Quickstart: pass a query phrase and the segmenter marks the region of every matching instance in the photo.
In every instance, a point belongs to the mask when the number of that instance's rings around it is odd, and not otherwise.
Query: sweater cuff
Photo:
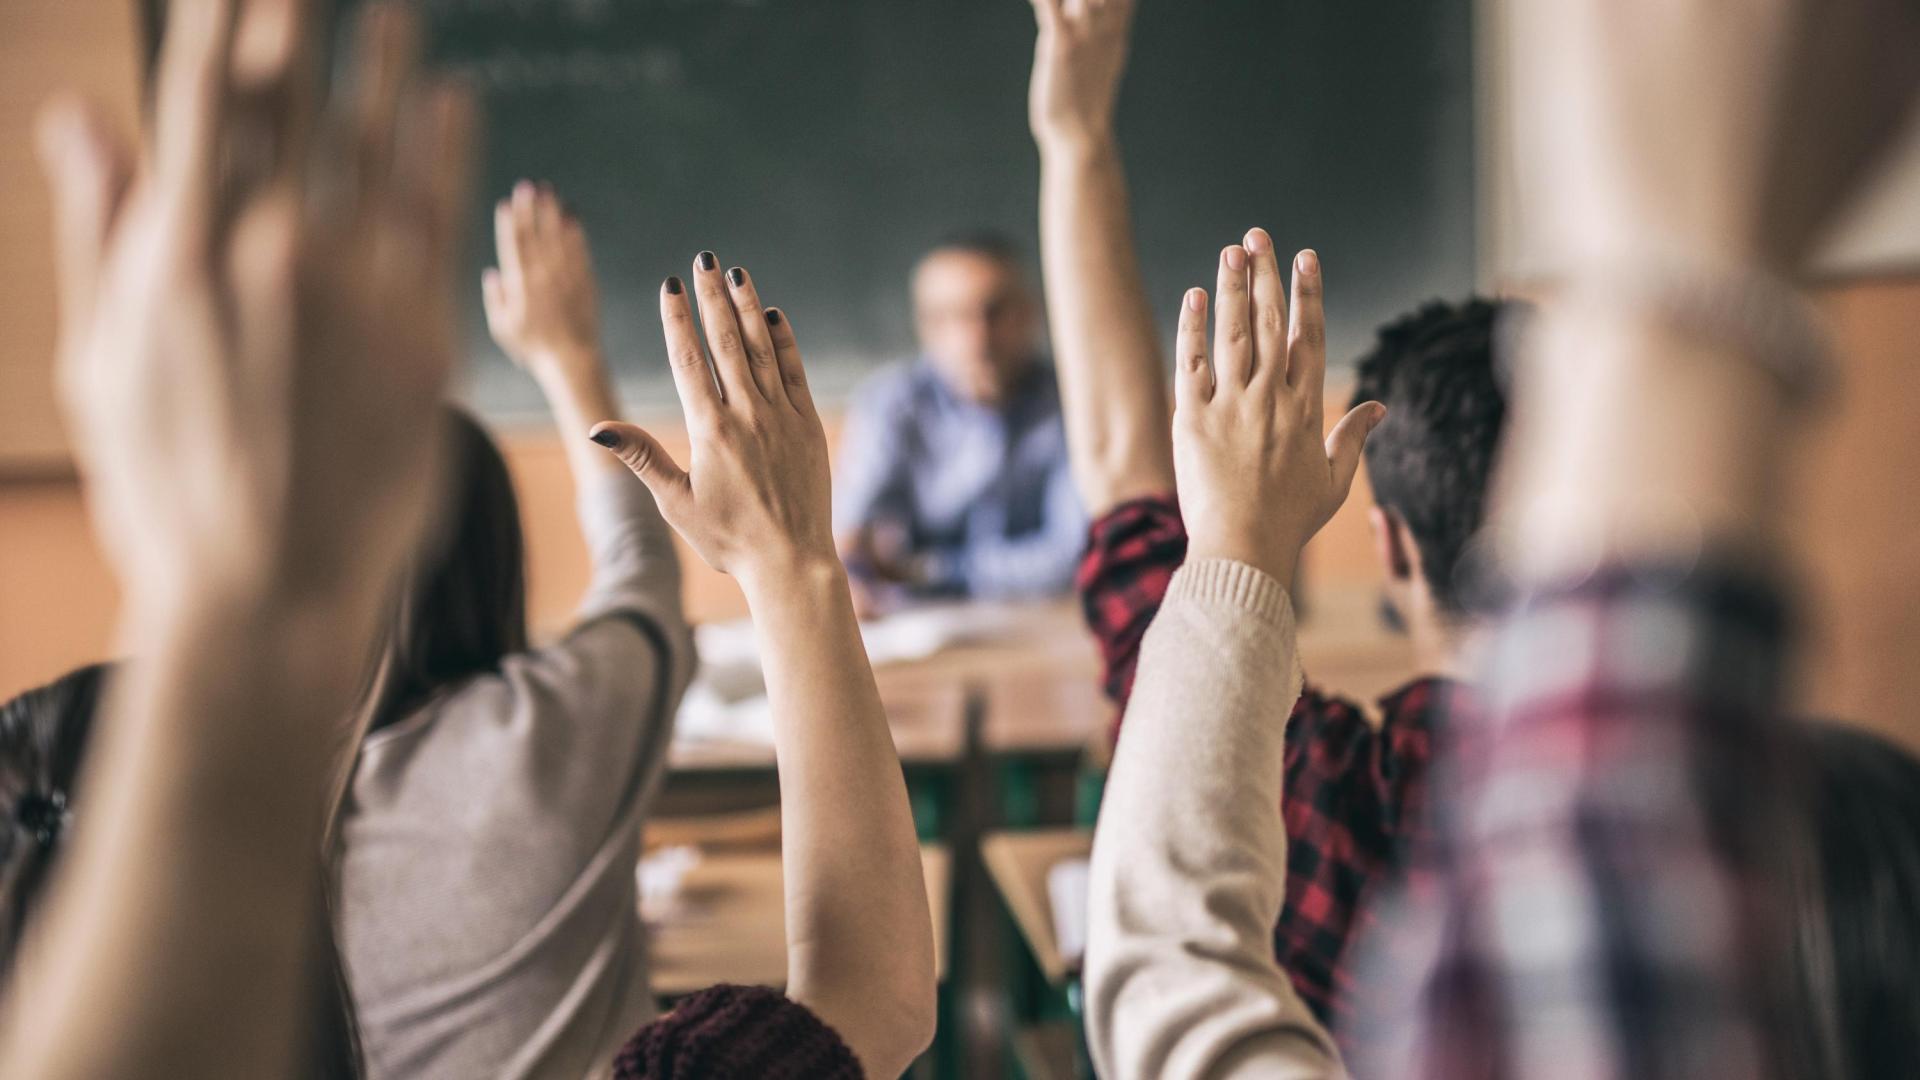
[[[1295,621],[1288,592],[1273,576],[1244,563],[1227,559],[1202,559],[1187,562],[1173,576],[1166,595],[1167,602],[1180,601],[1225,604],[1263,622],[1273,631],[1291,633]]]
[[[679,1003],[673,1011],[639,1030],[614,1059],[614,1080],[751,1080],[776,1075],[802,1076],[815,1080],[864,1080],[864,1070],[838,1033],[806,1007],[771,988],[721,984],[693,994]]]

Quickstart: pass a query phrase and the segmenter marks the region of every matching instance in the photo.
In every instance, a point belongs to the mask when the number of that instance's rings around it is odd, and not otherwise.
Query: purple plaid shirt
[[[1782,852],[1786,816],[1797,803],[1786,724],[1779,712],[1788,623],[1776,593],[1762,582],[1707,565],[1688,572],[1611,568],[1575,585],[1532,592],[1500,620],[1475,706],[1453,710],[1448,745],[1435,769],[1434,842],[1415,855],[1418,872],[1359,945],[1365,984],[1378,992],[1345,1042],[1357,1076],[1491,1078],[1547,1076],[1586,1079],[1792,1076],[1788,995],[1791,943]]]

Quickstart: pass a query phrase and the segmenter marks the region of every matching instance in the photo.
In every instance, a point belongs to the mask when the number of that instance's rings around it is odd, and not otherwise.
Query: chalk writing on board
[[[550,20],[556,18],[590,24],[605,22],[626,14],[641,10],[692,9],[722,7],[751,8],[765,6],[767,0],[421,0],[420,6],[433,18],[472,16],[505,16],[526,19]]]
[[[497,52],[455,61],[450,65],[481,91],[553,90],[557,89],[607,91],[670,86],[680,82],[685,66],[679,54],[663,46],[629,52],[607,53],[580,50],[550,53]]]

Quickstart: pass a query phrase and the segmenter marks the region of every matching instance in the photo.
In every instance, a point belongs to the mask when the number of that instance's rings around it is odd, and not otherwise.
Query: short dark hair
[[[1457,304],[1434,301],[1379,329],[1375,346],[1359,360],[1353,404],[1375,399],[1388,407],[1387,417],[1368,439],[1364,456],[1376,503],[1402,520],[1412,534],[1426,579],[1440,608],[1456,614],[1465,611],[1460,565],[1483,522],[1488,484],[1506,419],[1506,399],[1495,368],[1496,327],[1503,318],[1527,308],[1518,302],[1496,302],[1476,297]]]
[[[941,236],[927,251],[923,259],[936,253],[953,252],[977,255],[1016,268],[1023,268],[1025,255],[1021,246],[1011,235],[993,228],[976,227],[949,232]]]

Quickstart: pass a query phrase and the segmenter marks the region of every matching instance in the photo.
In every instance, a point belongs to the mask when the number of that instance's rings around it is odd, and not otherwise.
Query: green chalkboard
[[[491,260],[487,206],[521,176],[552,181],[588,224],[603,284],[607,342],[635,407],[668,392],[654,299],[657,283],[705,247],[754,269],[764,295],[792,312],[817,381],[829,396],[881,362],[912,350],[905,272],[928,242],[959,227],[992,226],[1034,245],[1037,164],[1024,113],[1034,22],[1025,0],[425,0],[436,58],[469,74],[484,95],[488,138],[473,228],[467,321],[474,358],[470,397],[493,416],[532,411],[538,398],[488,342],[478,308],[478,270]],[[1120,119],[1149,287],[1167,330],[1183,286],[1209,282],[1217,250],[1256,222],[1271,228],[1283,246],[1317,246],[1328,265],[1330,326],[1336,363],[1353,355],[1378,321],[1430,295],[1463,293],[1473,282],[1472,0],[1142,0]]]

